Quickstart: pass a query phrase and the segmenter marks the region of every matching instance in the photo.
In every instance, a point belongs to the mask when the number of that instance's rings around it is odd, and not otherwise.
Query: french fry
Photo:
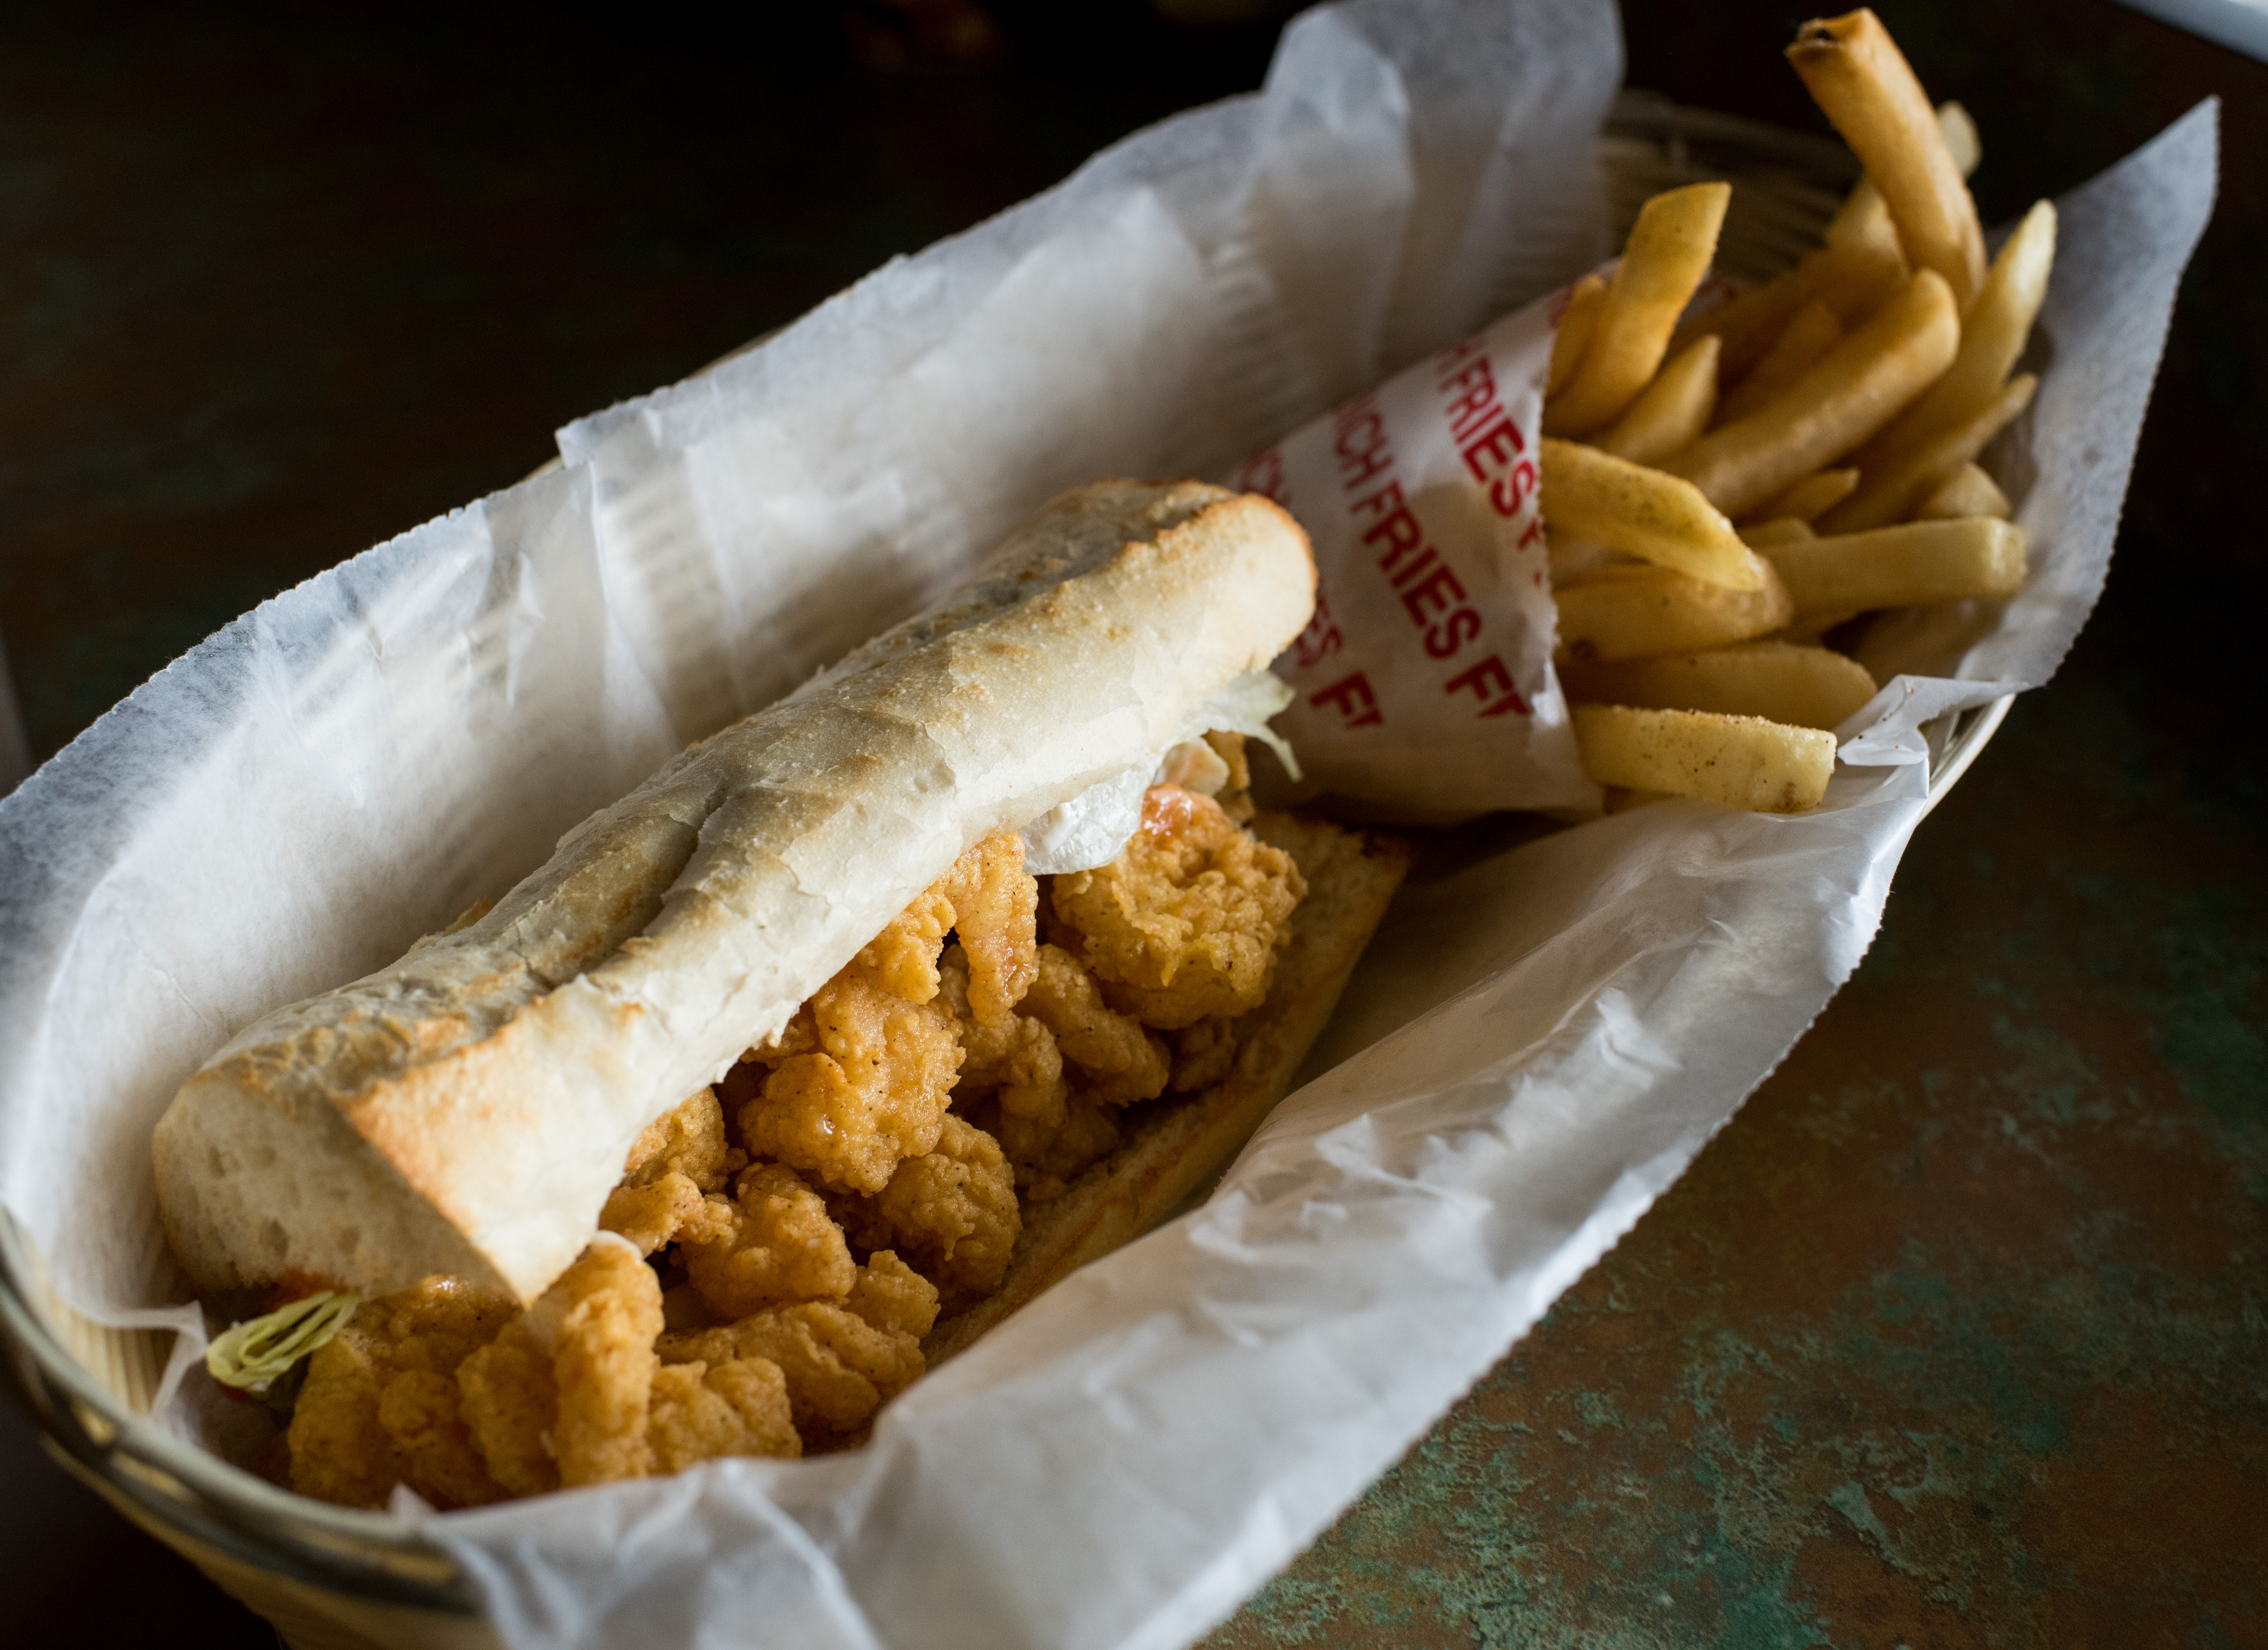
[[[1764,579],[1761,566],[1739,539],[1731,524],[1690,482],[1581,444],[1547,437],[1540,442],[1541,505],[1544,519],[1552,531],[1607,546],[1705,582],[1735,589],[1759,590]]]
[[[1786,55],[1818,105],[1855,152],[1885,201],[1911,264],[1943,276],[1962,310],[1984,283],[1984,263],[1982,232],[1973,200],[1935,113],[1902,53],[1872,11],[1863,8],[1837,18],[1805,24]]]
[[[1954,165],[1964,181],[1971,178],[1981,161],[1981,142],[1978,129],[1965,107],[1957,101],[1950,100],[1939,104],[1935,111],[1937,123]]]
[[[2008,520],[2014,512],[2011,503],[1993,478],[1973,461],[1964,465],[1920,503],[1913,513],[1918,519],[1944,519],[1978,516]]]
[[[1893,239],[1879,243],[1830,244],[1814,250],[1791,269],[1725,302],[1682,326],[1670,342],[1670,353],[1679,352],[1702,335],[1718,335],[1724,341],[1719,365],[1720,384],[1730,385],[1752,370],[1799,310],[1815,298],[1826,303],[1847,329],[1864,321],[1907,281],[1908,268]]]
[[[1821,519],[1819,527],[1825,534],[1854,534],[1909,519],[1918,501],[1977,457],[1992,438],[2029,405],[2038,380],[2028,373],[2011,380],[1999,394],[1962,423],[1947,427],[1879,472],[1864,475],[1859,490]]]
[[[1623,416],[1594,443],[1601,450],[1638,464],[1651,465],[1696,440],[1706,429],[1715,409],[1720,340],[1712,335],[1699,339],[1670,359]]]
[[[1575,284],[1554,338],[1547,382],[1546,395],[1556,395],[1580,366],[1594,334],[1609,291],[1604,278],[1594,271],[1584,275]]]
[[[1746,417],[1720,427],[1667,461],[1664,468],[1693,482],[1717,508],[1737,519],[1811,472],[1860,445],[1922,393],[1951,364],[1958,347],[1959,324],[1948,287],[1934,271],[1924,269],[1911,277],[1901,292],[1776,399]]]
[[[1853,460],[1870,478],[1971,417],[1996,399],[2022,351],[2045,295],[2056,249],[2057,217],[2053,204],[2043,200],[2034,206],[2002,247],[1977,299],[1963,317],[1961,346],[1951,366],[1913,405],[1853,455]]]
[[[1704,649],[1757,637],[1784,627],[1793,615],[1793,606],[1782,582],[1766,561],[1764,589],[1738,591],[1699,582],[1668,570],[1652,567],[1616,567],[1599,570],[1572,586],[1555,591],[1561,651],[1568,658],[1608,661]]]
[[[1718,411],[1718,423],[1733,423],[1762,407],[1818,363],[1843,335],[1843,328],[1834,310],[1821,298],[1813,298],[1799,310],[1756,366],[1725,397]]]
[[[1584,436],[1607,426],[1628,408],[1660,369],[1679,317],[1710,266],[1730,193],[1730,185],[1712,181],[1657,194],[1645,203],[1630,234],[1589,346],[1571,382],[1545,405],[1545,430],[1553,435]]]
[[[1881,195],[1870,178],[1862,176],[1823,233],[1826,244],[1884,247],[1904,257],[1896,230]],[[1937,107],[1936,115],[1941,135],[1963,180],[1970,177],[1981,158],[1981,145],[1974,122],[1959,102],[1948,101]]]
[[[1808,524],[1857,490],[1861,474],[1855,467],[1816,471],[1789,487],[1757,509],[1754,517],[1764,522],[1791,518]]]
[[[2023,528],[1995,519],[1916,522],[1868,532],[1758,548],[1780,574],[1797,612],[1858,611],[1972,599],[2004,598],[2016,593],[2024,582],[2029,535]]]
[[[1739,529],[1744,542],[1759,552],[1771,546],[1795,542],[1809,542],[1818,536],[1808,521],[1791,514],[1769,518],[1758,523]]]
[[[1836,744],[1833,734],[1815,729],[1791,727],[1758,718],[1609,705],[1576,705],[1572,713],[1577,744],[1587,772],[1595,784],[1678,793],[1751,811],[1789,813],[1806,811],[1820,802],[1833,769]]]
[[[1562,670],[1562,682],[1571,701],[1751,716],[1799,726],[1834,729],[1873,697],[1877,686],[1860,663],[1823,648],[1768,639],[1705,652],[1607,663],[1572,661]]]

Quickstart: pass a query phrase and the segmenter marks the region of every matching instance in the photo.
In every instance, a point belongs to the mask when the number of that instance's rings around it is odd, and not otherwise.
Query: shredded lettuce
[[[206,1355],[207,1368],[217,1381],[239,1389],[262,1394],[304,1358],[331,1339],[363,1303],[360,1295],[327,1291],[296,1300],[274,1312],[232,1325],[211,1343]]]
[[[1265,669],[1246,672],[1223,686],[1201,706],[1186,726],[1182,738],[1195,738],[1211,731],[1234,732],[1262,741],[1273,752],[1294,782],[1303,776],[1290,744],[1269,726],[1269,719],[1286,708],[1295,696],[1294,690]]]
[[[1289,744],[1268,726],[1268,719],[1291,703],[1294,690],[1265,670],[1247,672],[1225,685],[1199,707],[1165,752],[1098,784],[1023,826],[1027,870],[1035,875],[1059,874],[1105,866],[1118,857],[1140,823],[1144,792],[1162,776],[1165,755],[1176,745],[1213,731],[1235,732],[1262,740],[1275,753],[1292,778],[1300,778],[1300,769]]]

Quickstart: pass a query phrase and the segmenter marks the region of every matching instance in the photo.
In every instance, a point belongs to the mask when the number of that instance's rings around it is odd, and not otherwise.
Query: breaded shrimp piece
[[[806,1300],[840,1300],[852,1286],[856,1269],[842,1231],[829,1216],[825,1201],[791,1168],[780,1164],[762,1164],[741,1172],[733,1200],[708,1199],[709,1218],[698,1229],[681,1233],[681,1254],[690,1284],[712,1312],[727,1322],[746,1316],[770,1306]]]
[[[517,1309],[508,1296],[449,1278],[435,1276],[397,1293],[366,1302],[337,1335],[313,1355],[289,1431],[294,1489],[304,1494],[351,1506],[381,1506],[396,1483],[406,1482],[438,1505],[456,1505],[444,1484],[417,1477],[416,1464],[433,1456],[421,1442],[416,1460],[403,1454],[382,1420],[382,1403],[390,1383],[409,1371],[448,1374],[464,1357],[496,1336]]]
[[[909,1002],[925,1005],[938,994],[938,951],[947,931],[955,931],[969,963],[971,999],[982,1024],[1002,1025],[1029,983],[1037,900],[1037,881],[1023,870],[1023,841],[1015,832],[1002,832],[967,850],[946,873],[864,948],[844,971]]]
[[[1022,1014],[1046,1026],[1062,1056],[1077,1068],[1073,1086],[1097,1104],[1124,1105],[1152,1098],[1165,1090],[1171,1065],[1166,1045],[1132,1015],[1111,1009],[1092,976],[1071,954],[1055,945],[1038,947],[1035,981],[1022,1005]],[[1034,1108],[1023,1114],[1036,1117],[1042,1115]]]
[[[732,1160],[738,1154],[727,1143],[721,1105],[713,1088],[703,1088],[646,1128],[629,1153],[622,1185],[632,1188],[652,1185],[672,1174],[685,1175],[703,1194],[722,1191],[732,1171],[744,1165]]]
[[[1173,1056],[1168,1088],[1178,1094],[1213,1086],[1226,1078],[1233,1064],[1238,1045],[1232,1020],[1219,1016],[1203,1019],[1172,1036]]]
[[[968,965],[968,1001],[975,1019],[984,1026],[1003,1027],[1033,981],[1038,889],[1036,880],[1025,871],[1023,841],[1015,832],[1003,832],[989,837],[964,853],[936,887],[953,905],[955,934]]]
[[[1114,1151],[1121,1139],[1116,1109],[1098,1105],[1085,1094],[1074,1093],[1068,1099],[1063,1118],[1053,1125],[1003,1111],[998,1118],[998,1139],[1002,1151],[1012,1167],[1017,1185],[1027,1201],[1039,1204],[1063,1194],[1072,1178]]]
[[[422,1369],[402,1371],[387,1382],[379,1398],[379,1422],[404,1462],[402,1478],[431,1504],[442,1508],[475,1506],[506,1499],[508,1492],[491,1477],[468,1427],[460,1417],[461,1392],[453,1374]]]
[[[699,1361],[713,1366],[744,1358],[769,1359],[783,1371],[794,1424],[808,1446],[855,1432],[887,1401],[920,1375],[925,1367],[917,1336],[902,1329],[880,1327],[849,1308],[816,1302],[768,1309],[729,1326],[688,1334],[665,1334],[656,1349],[666,1366]],[[905,1306],[919,1299],[905,1288],[894,1270],[887,1278],[896,1286],[897,1306],[885,1306],[879,1285],[854,1290],[852,1297],[887,1322],[908,1322]]]
[[[906,1254],[924,1275],[977,1294],[989,1293],[1003,1277],[1021,1226],[1012,1171],[993,1138],[956,1115],[945,1117],[934,1152],[901,1162],[886,1188],[868,1201],[872,1221],[860,1223],[867,1232],[880,1231],[889,1249]]]
[[[457,1370],[461,1416],[491,1477],[515,1497],[544,1493],[559,1487],[560,1477],[549,1440],[558,1402],[552,1356],[523,1317],[512,1322],[491,1344],[469,1356]]]
[[[1160,1029],[1180,1029],[1210,1016],[1242,1014],[1264,1000],[1292,910],[1307,889],[1292,858],[1241,830],[1212,800],[1174,786],[1158,785],[1145,799],[1142,826],[1117,860],[1101,868],[1056,877],[1051,901],[1061,921],[1083,937],[1082,961],[1097,976],[1111,1005]]]
[[[939,1314],[940,1295],[934,1285],[887,1249],[876,1250],[859,1271],[844,1307],[874,1329],[887,1333],[909,1335],[917,1340],[930,1333]]]
[[[602,1233],[530,1312],[541,1332],[544,1321],[557,1314],[550,1340],[558,1409],[551,1433],[562,1484],[566,1487],[644,1476],[652,1458],[645,1440],[645,1416],[656,1359],[652,1345],[664,1329],[659,1281],[633,1246]]]
[[[659,1368],[654,1375],[647,1417],[647,1439],[656,1473],[671,1474],[702,1461],[735,1455],[795,1457],[801,1454],[801,1440],[793,1425],[783,1374],[777,1366],[764,1359],[744,1359],[711,1367],[699,1361]]]
[[[610,1193],[600,1216],[600,1227],[623,1237],[648,1256],[673,1241],[696,1234],[709,1236],[720,1222],[729,1230],[730,1219],[720,1212],[729,1207],[721,1197],[704,1198],[699,1184],[683,1173],[671,1171],[644,1184],[619,1186]]]
[[[910,1003],[845,970],[816,993],[797,1018],[809,1017],[815,1050],[786,1055],[773,1067],[758,1098],[743,1107],[738,1122],[750,1151],[787,1164],[816,1182],[836,1190],[880,1190],[902,1159],[931,1151],[962,1058],[954,1017],[942,1005]]]
[[[1068,1086],[1055,1036],[1041,1020],[1020,1013],[1009,1015],[1005,1024],[994,1028],[976,1020],[968,1005],[966,955],[957,945],[948,948],[940,961],[940,996],[954,1008],[965,1056],[953,1094],[957,1104],[993,1093],[1005,1110],[1059,1127]],[[1040,954],[1035,954],[1035,972],[1041,972]]]

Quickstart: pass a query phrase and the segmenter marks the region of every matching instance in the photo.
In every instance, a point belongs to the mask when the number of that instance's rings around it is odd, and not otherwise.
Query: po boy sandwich
[[[1197,483],[1103,482],[1054,500],[945,602],[875,639],[778,703],[700,743],[564,838],[544,867],[378,973],[257,1020],[181,1087],[152,1141],[161,1210],[174,1255],[205,1298],[282,1305],[215,1341],[214,1373],[291,1407],[279,1472],[301,1491],[350,1505],[382,1506],[398,1484],[446,1507],[679,1468],[720,1454],[791,1455],[857,1440],[882,1401],[1056,1278],[1161,1220],[1222,1167],[1288,1086],[1404,870],[1398,848],[1309,821],[1254,814],[1243,748],[1284,697],[1263,667],[1309,622],[1314,575],[1305,534],[1271,502]]]

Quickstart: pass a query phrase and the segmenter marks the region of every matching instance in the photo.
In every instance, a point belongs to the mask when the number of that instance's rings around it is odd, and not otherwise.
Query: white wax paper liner
[[[1102,472],[1219,474],[1281,432],[1593,263],[1603,214],[1589,142],[1616,74],[1612,12],[1572,0],[1328,7],[1292,26],[1264,94],[1181,117],[1107,152],[1058,190],[874,276],[727,368],[562,432],[567,468],[431,524],[271,601],[169,667],[0,806],[0,1194],[72,1303],[106,1322],[148,1321],[178,1296],[148,1197],[147,1130],[180,1080],[237,1027],[266,1008],[367,970],[542,859],[555,835],[635,784],[681,741],[762,702],[932,590],[1054,487]],[[1281,1108],[1206,1209],[1078,1276],[892,1406],[868,1450],[810,1463],[750,1462],[433,1520],[514,1643],[1179,1644],[1228,1609],[1385,1467],[1635,1218],[1771,1067],[1863,952],[1926,782],[1911,734],[1926,710],[2046,679],[2097,594],[2177,276],[2211,207],[2214,139],[2209,107],[2063,203],[2062,250],[2036,350],[2049,369],[2035,409],[1989,457],[2035,537],[2031,581],[2002,608],[1883,626],[1885,692],[1845,748],[1895,765],[1844,770],[1821,813],[1783,821],[1667,803],[1568,830],[1405,899],[1351,987],[1316,1080]],[[186,1403],[158,1423],[197,1430]]]

